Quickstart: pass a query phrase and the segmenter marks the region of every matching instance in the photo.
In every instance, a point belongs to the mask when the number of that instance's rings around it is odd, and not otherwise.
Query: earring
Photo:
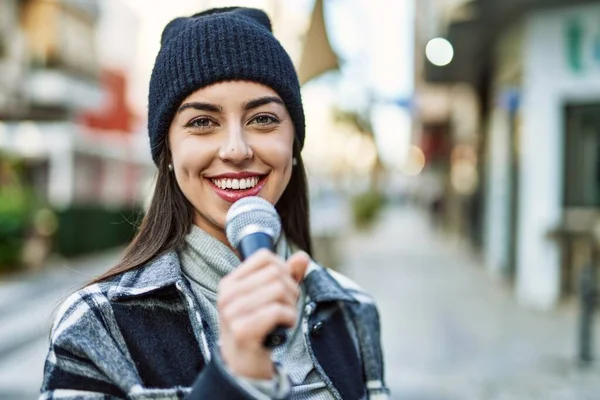
[[[297,166],[297,159],[295,156],[292,161],[292,165],[295,166]]]
[[[168,166],[169,171],[171,171],[172,173],[173,169],[173,165],[169,163]]]

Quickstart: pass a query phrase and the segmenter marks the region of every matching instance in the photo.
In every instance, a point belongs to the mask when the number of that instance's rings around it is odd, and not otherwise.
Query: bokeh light
[[[25,157],[38,157],[43,151],[43,138],[38,125],[31,121],[25,121],[20,123],[17,129],[16,140],[16,145]]]
[[[447,40],[443,38],[434,38],[427,43],[425,52],[428,60],[433,64],[437,66],[444,66],[449,64],[452,60],[454,56],[454,50],[452,44]]]
[[[425,153],[417,146],[413,145],[409,147],[405,163],[401,167],[401,171],[404,175],[409,176],[416,176],[420,174],[423,170],[425,166],[426,160]]]
[[[452,187],[458,194],[467,196],[473,194],[477,188],[479,181],[477,169],[477,154],[473,146],[467,145],[458,145],[452,150],[451,157],[451,164],[450,179]]]

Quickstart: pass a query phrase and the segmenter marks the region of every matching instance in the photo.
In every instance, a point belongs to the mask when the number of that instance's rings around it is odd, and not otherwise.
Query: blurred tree
[[[384,205],[383,186],[384,181],[385,167],[375,141],[372,123],[370,117],[369,107],[365,112],[352,111],[336,108],[334,111],[334,118],[337,123],[346,124],[361,135],[369,139],[375,146],[375,160],[371,166],[369,184],[369,188],[365,191],[361,193],[355,193],[351,201],[351,205],[353,220],[356,227],[360,229],[366,229],[372,226],[377,219],[381,210]]]
[[[334,120],[338,123],[347,125],[357,132],[370,140],[375,144],[376,143],[372,124],[370,119],[368,110],[364,112],[349,110],[344,110],[340,108],[335,108],[333,112],[334,114]],[[374,162],[370,172],[370,191],[378,193],[381,192],[385,171],[385,167],[379,152],[377,149]]]

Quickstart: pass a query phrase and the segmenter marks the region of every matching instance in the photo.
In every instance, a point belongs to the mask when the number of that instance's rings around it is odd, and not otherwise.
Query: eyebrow
[[[278,97],[274,96],[263,96],[265,97],[260,97],[249,101],[243,104],[243,107],[244,111],[248,111],[270,103],[276,103],[285,106],[284,102]]]
[[[191,109],[190,108],[203,111],[213,112],[217,112],[222,113],[224,109],[220,106],[214,104],[202,102],[190,102],[184,104],[178,108],[177,113],[180,113],[187,109]]]
[[[190,102],[184,104],[178,108],[177,113],[180,113],[187,109],[194,109],[203,111],[223,113],[223,109],[221,106],[210,103],[202,102]],[[243,103],[242,107],[244,111],[248,111],[270,103],[276,103],[285,106],[284,102],[278,97],[274,96],[264,96],[251,100],[247,102]]]

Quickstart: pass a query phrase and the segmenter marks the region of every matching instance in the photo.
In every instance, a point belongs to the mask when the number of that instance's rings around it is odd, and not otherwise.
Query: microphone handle
[[[237,247],[243,260],[247,259],[251,255],[261,249],[265,248],[270,250],[274,250],[274,244],[273,240],[271,236],[263,232],[255,232],[250,234],[249,234],[241,239]]]
[[[265,248],[272,250],[274,249],[274,244],[271,236],[262,232],[255,232],[245,237],[239,242],[238,249],[243,261],[252,254],[260,249]],[[265,347],[271,349],[283,344],[287,341],[286,327],[282,326],[277,326],[272,332],[268,334],[263,343]]]
[[[273,331],[268,334],[263,343],[266,348],[272,349],[279,346],[283,344],[287,341],[287,337],[286,328],[283,326],[277,326]]]

